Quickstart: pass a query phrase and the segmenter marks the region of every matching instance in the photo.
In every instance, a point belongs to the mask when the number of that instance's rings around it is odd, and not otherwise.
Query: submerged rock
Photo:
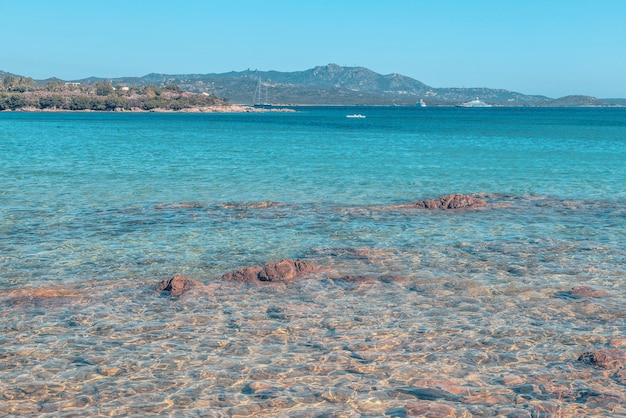
[[[578,361],[599,367],[605,369],[616,369],[626,367],[626,351],[615,348],[608,348],[606,349],[601,349],[584,353],[579,356]]]
[[[413,396],[421,400],[429,400],[429,401],[442,399],[447,401],[451,401],[458,402],[462,397],[437,388],[417,387],[410,386],[408,387],[398,387],[392,390],[395,392]]]
[[[283,260],[277,263],[270,263],[263,266],[253,266],[237,270],[225,274],[221,277],[226,280],[252,283],[259,282],[291,282],[297,279],[312,274],[318,270],[311,264],[301,260]]]
[[[599,289],[595,289],[589,286],[580,286],[572,288],[571,292],[573,296],[585,297],[596,298],[609,295],[609,292]]]
[[[335,281],[356,284],[377,284],[381,282],[374,277],[366,275],[362,275],[356,274],[358,275],[347,275],[332,279]]]
[[[154,207],[159,210],[162,209],[199,209],[206,208],[207,204],[199,202],[179,202],[181,203],[164,204],[166,203],[159,204]]]
[[[177,274],[171,278],[163,280],[157,287],[157,290],[170,293],[170,296],[176,297],[179,296],[187,290],[195,286],[196,282],[187,278],[186,276],[181,274]]]
[[[604,290],[598,289],[593,288],[589,286],[579,286],[566,291],[562,291],[556,292],[556,297],[564,299],[569,299],[592,298],[598,298],[611,295],[610,293]]]
[[[462,416],[465,416],[464,411],[460,411],[453,407],[448,405],[434,402],[426,402],[422,401],[420,402],[414,402],[407,405],[406,404],[405,411],[406,416],[411,417],[421,417],[442,418]]]
[[[76,290],[68,287],[60,286],[51,286],[53,287],[30,288],[14,291],[0,297],[3,303],[12,304],[17,304],[38,302],[59,300],[73,298],[78,298],[84,296],[82,292]]]

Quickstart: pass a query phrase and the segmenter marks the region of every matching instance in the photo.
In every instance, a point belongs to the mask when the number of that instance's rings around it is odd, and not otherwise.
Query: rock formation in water
[[[157,290],[164,292],[168,292],[170,296],[177,297],[184,293],[186,291],[196,286],[196,282],[187,278],[187,277],[181,274],[177,274],[171,278],[163,280],[157,287]]]
[[[579,356],[578,361],[599,367],[605,369],[618,369],[626,367],[626,351],[616,348],[607,348],[605,349],[601,349],[584,353]]]
[[[298,278],[308,276],[318,270],[311,264],[301,260],[283,260],[277,263],[270,263],[263,266],[253,266],[237,270],[225,274],[221,277],[226,280],[252,283],[265,282],[291,282]]]
[[[391,209],[410,209],[414,208],[419,209],[440,210],[471,209],[482,208],[488,205],[486,201],[474,195],[462,194],[451,194],[434,199],[430,199],[385,207]]]
[[[423,200],[409,204],[410,205],[417,208],[428,209],[455,209],[476,208],[488,206],[484,200],[471,195],[461,194],[449,194],[451,195],[444,196],[434,199]]]

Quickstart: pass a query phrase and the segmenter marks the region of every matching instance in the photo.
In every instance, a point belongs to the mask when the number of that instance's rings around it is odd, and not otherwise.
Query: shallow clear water
[[[626,415],[626,373],[624,369],[595,367],[576,360],[583,352],[608,348],[625,349],[626,255],[626,109],[508,109],[306,108],[286,114],[50,114],[0,113],[0,415],[371,416],[450,415],[479,416]],[[226,282],[219,277],[230,270],[298,257],[320,266],[320,272],[290,284],[248,285]],[[454,193],[480,193],[490,205],[480,210],[436,211],[400,208],[399,204]],[[179,272],[203,284],[175,299],[156,291],[158,282]],[[570,293],[578,285],[598,290],[591,298]],[[366,113],[367,119],[345,119],[350,113]]]

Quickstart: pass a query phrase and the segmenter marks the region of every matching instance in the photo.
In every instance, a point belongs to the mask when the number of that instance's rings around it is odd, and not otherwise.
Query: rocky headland
[[[230,104],[227,100],[205,92],[193,92],[185,91],[178,86],[173,84],[160,88],[153,85],[144,86],[139,88],[122,85],[114,85],[109,82],[97,82],[91,85],[79,83],[65,83],[58,81],[51,81],[43,85],[36,85],[33,79],[20,77],[6,76],[0,85],[0,111],[43,112],[170,112],[199,113],[248,113],[271,112],[292,112],[292,109],[276,107],[260,107]]]
[[[140,77],[101,78],[95,77],[69,81],[52,78],[44,80],[36,80],[0,71],[0,110],[2,106],[2,92],[24,92],[36,89],[58,90],[59,86],[77,89],[93,89],[99,86],[101,94],[108,89],[107,85],[113,87],[119,96],[149,88],[164,90],[172,86],[188,93],[223,98],[230,103],[257,103],[260,97],[254,93],[263,91],[264,101],[273,104],[332,106],[412,106],[424,104],[428,106],[455,106],[477,98],[493,106],[508,107],[533,106],[548,107],[591,107],[626,106],[626,99],[612,98],[598,98],[580,95],[567,96],[555,99],[540,95],[530,95],[507,90],[482,87],[467,87],[436,88],[409,77],[394,73],[382,75],[363,67],[347,67],[329,64],[302,71],[289,72],[249,70],[219,74],[159,74],[153,73]]]

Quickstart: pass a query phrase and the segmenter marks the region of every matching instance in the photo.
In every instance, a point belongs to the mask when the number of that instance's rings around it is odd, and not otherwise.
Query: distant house
[[[82,84],[78,82],[65,82],[64,85],[69,86],[79,86]]]

